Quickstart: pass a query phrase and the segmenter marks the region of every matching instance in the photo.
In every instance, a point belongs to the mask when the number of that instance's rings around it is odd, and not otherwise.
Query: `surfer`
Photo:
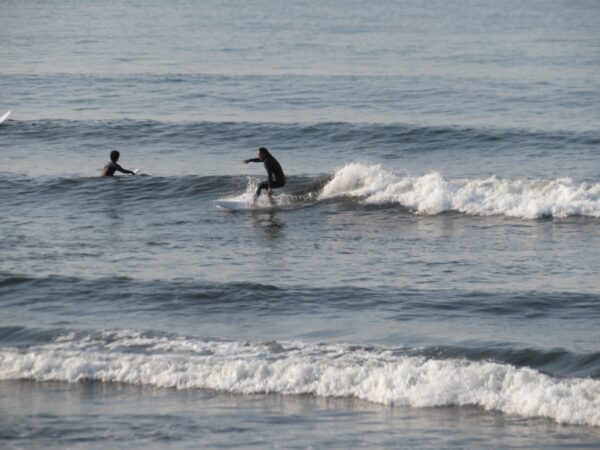
[[[105,166],[102,172],[102,176],[113,176],[116,171],[128,174],[135,175],[135,172],[128,170],[122,168],[117,162],[120,156],[119,151],[113,150],[110,154],[111,161]]]
[[[258,150],[258,158],[247,159],[242,162],[247,165],[250,162],[263,162],[268,175],[268,180],[259,184],[254,195],[254,202],[255,204],[263,189],[267,189],[267,193],[271,202],[272,189],[282,187],[285,185],[286,179],[280,164],[270,153],[266,148],[260,147]]]

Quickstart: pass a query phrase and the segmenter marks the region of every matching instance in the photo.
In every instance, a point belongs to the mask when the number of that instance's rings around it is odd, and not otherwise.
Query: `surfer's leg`
[[[277,180],[272,184],[272,188],[280,188],[284,186],[285,186],[285,180],[281,181]]]
[[[283,187],[285,184],[285,180],[283,181],[275,180],[271,185],[273,189]],[[269,195],[268,197],[271,205],[274,205],[275,203],[271,195]],[[265,187],[268,187],[268,183],[267,186]]]
[[[254,195],[253,201],[255,204],[260,195],[262,190],[268,188],[268,181],[263,181],[265,182],[260,183],[257,188]]]

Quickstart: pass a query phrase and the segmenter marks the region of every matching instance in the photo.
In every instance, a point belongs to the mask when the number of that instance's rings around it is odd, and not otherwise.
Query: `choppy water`
[[[361,2],[179,2],[170,3],[4,2],[0,5],[0,112],[14,111],[0,127],[0,443],[9,447],[296,447],[300,448],[447,447],[596,448],[600,443],[600,259],[600,78],[599,5],[595,2]],[[257,210],[231,212],[214,207],[217,199],[247,200],[265,175],[262,166],[240,164],[266,145],[282,164],[289,180],[271,209],[263,198]],[[141,167],[141,176],[103,179],[98,176],[112,148],[120,148],[124,168]]]

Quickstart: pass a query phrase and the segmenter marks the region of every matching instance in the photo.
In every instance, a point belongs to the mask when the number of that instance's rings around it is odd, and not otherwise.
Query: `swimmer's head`
[[[111,161],[115,163],[117,162],[120,156],[120,155],[119,151],[115,150],[113,150],[112,152],[111,150],[110,157]]]

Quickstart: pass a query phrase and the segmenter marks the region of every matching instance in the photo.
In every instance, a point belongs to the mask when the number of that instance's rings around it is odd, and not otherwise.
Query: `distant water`
[[[600,444],[600,185],[600,4],[594,1],[308,2],[95,2],[4,1],[0,6],[0,113],[14,111],[0,127],[0,445],[15,448],[162,448],[166,447],[251,448],[597,448]],[[242,165],[261,146],[267,146],[282,164],[289,180],[272,209],[263,197],[255,210],[231,212],[215,207],[215,199],[248,200],[265,174],[261,164]],[[119,148],[124,168],[141,168],[139,176],[98,177],[111,149]]]

